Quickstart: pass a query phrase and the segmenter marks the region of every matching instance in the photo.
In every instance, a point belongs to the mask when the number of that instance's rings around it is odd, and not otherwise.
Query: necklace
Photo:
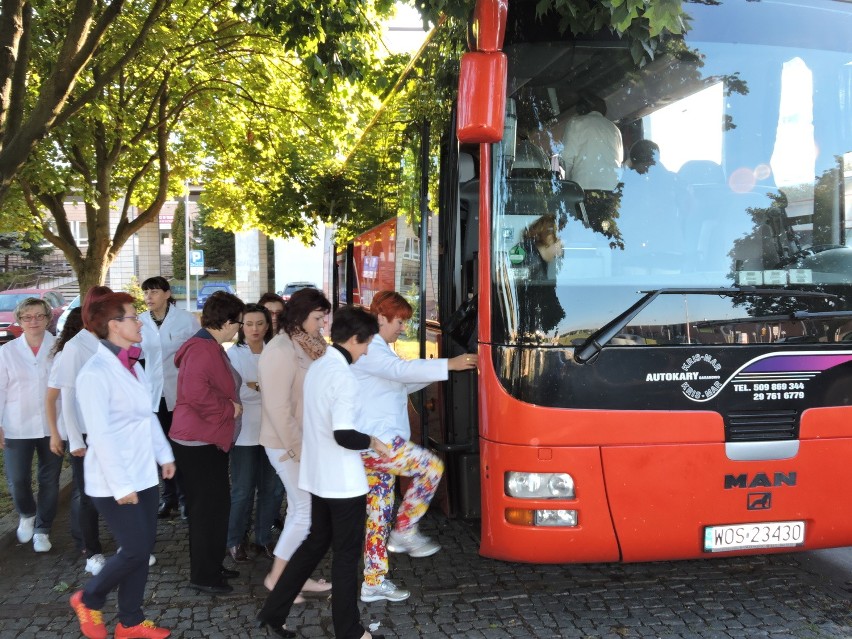
[[[167,315],[169,310],[169,305],[167,304],[163,315],[161,318],[157,318],[152,309],[151,313],[151,317],[158,328],[161,326]]]

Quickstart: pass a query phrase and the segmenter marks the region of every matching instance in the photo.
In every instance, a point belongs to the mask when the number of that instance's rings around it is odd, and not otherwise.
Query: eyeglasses
[[[134,315],[135,316],[126,316],[111,318],[117,321],[130,320],[134,321],[135,322],[139,322],[142,320],[139,320],[138,316]]]
[[[235,324],[240,326],[241,327],[243,326],[244,322],[237,320],[230,320],[232,324]]]
[[[29,323],[30,322],[40,322],[46,319],[48,316],[45,314],[39,313],[41,314],[29,315],[25,315],[20,317],[20,321]]]

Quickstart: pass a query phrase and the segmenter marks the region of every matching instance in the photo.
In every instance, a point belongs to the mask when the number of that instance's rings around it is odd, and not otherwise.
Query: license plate
[[[764,522],[744,524],[704,527],[704,552],[721,552],[748,549],[791,547],[803,545],[805,537],[805,521],[787,521],[783,522]]]

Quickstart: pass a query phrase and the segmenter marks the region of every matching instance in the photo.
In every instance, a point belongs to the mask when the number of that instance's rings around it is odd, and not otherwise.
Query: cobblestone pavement
[[[445,550],[429,558],[415,559],[391,555],[391,579],[414,592],[407,602],[361,604],[362,622],[391,638],[463,638],[562,637],[592,639],[658,638],[852,638],[852,574],[829,579],[803,555],[778,555],[710,560],[637,564],[537,565],[511,564],[478,557],[475,527],[429,514],[423,523],[424,532],[438,537]],[[173,630],[173,637],[214,639],[228,637],[264,637],[266,631],[254,631],[251,625],[266,593],[261,581],[270,564],[264,557],[239,566],[242,576],[231,581],[236,592],[220,597],[201,596],[188,588],[188,547],[185,522],[174,519],[160,522],[156,552],[158,563],[151,569],[145,606],[148,616]],[[0,567],[0,638],[35,637],[42,639],[79,637],[78,626],[67,602],[70,594],[86,580],[82,559],[76,555],[66,529],[67,513],[60,511],[52,552],[37,556],[29,545],[5,544]],[[329,600],[313,600],[294,608],[287,626],[298,629],[300,637],[332,637]],[[106,624],[115,627],[114,595],[104,609]],[[327,560],[320,568],[323,576],[329,576]]]

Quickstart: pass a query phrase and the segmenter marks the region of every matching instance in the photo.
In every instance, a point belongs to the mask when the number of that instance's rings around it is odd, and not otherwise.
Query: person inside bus
[[[377,318],[379,329],[370,344],[369,353],[352,366],[363,405],[364,431],[386,443],[391,453],[385,457],[369,450],[362,453],[369,487],[364,550],[364,579],[361,589],[361,601],[366,602],[384,600],[401,601],[411,596],[409,591],[398,587],[386,578],[388,571],[387,551],[407,554],[412,557],[426,557],[439,552],[441,545],[418,532],[418,524],[427,511],[443,474],[443,462],[430,451],[410,441],[411,429],[408,417],[408,395],[434,382],[448,379],[448,372],[474,369],[478,362],[476,354],[465,354],[449,359],[401,359],[390,346],[402,335],[414,310],[402,295],[393,291],[379,291],[373,298],[369,311]],[[395,480],[397,476],[409,477],[411,481],[398,511],[394,530],[390,531],[393,514]]]
[[[525,338],[540,332],[547,333],[555,329],[565,316],[565,312],[556,294],[556,273],[564,253],[562,241],[559,237],[556,217],[551,214],[545,214],[536,220],[523,231],[522,241],[510,251],[517,261],[513,266],[517,287],[519,310],[519,338]]]
[[[617,189],[622,176],[623,146],[621,132],[613,122],[606,118],[607,108],[605,100],[592,93],[584,92],[579,95],[576,111],[577,115],[569,120],[565,126],[561,156],[565,170],[565,178],[577,183],[585,192],[585,206],[593,229],[609,237],[614,235],[615,228],[613,222],[617,215],[619,203]]]

